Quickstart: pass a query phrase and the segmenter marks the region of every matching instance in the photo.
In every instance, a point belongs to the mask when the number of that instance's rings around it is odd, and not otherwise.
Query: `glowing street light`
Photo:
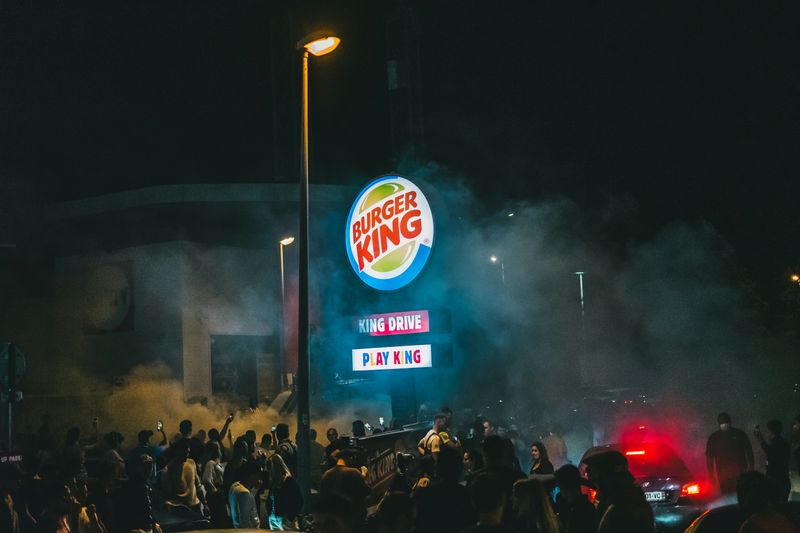
[[[795,273],[790,276],[791,283],[800,284],[800,275],[799,275]]]
[[[313,40],[302,45],[305,50],[317,57],[325,55],[335,50],[341,42],[339,38],[334,36],[318,37],[316,35],[326,35],[324,32],[319,34],[313,34],[306,37],[306,40],[313,37]]]
[[[285,341],[284,337],[285,327],[285,287],[284,264],[284,247],[293,243],[295,239],[292,235],[279,240],[280,266],[281,292],[281,323],[280,340],[281,360],[282,364],[281,371],[281,384],[286,373],[285,370]]]
[[[496,262],[500,261],[501,273],[501,280],[504,285],[505,283],[504,262],[496,256],[492,255],[489,260],[493,263],[498,263]]]
[[[310,449],[309,434],[310,428],[309,363],[309,296],[308,286],[309,271],[308,258],[309,236],[308,226],[309,216],[309,113],[308,69],[309,55],[320,56],[330,53],[340,44],[340,39],[329,32],[317,32],[306,36],[297,43],[297,50],[302,52],[302,86],[301,129],[302,133],[301,152],[301,161],[302,169],[300,186],[299,211],[298,322],[297,371],[296,389],[297,405],[297,458],[298,482],[305,500],[310,494]]]

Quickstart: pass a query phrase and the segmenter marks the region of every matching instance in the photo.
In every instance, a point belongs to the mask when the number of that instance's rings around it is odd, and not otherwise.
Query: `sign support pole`
[[[7,406],[8,426],[7,424],[8,434],[8,451],[13,451],[13,438],[14,434],[13,429],[13,406],[15,398],[16,364],[16,346],[12,343],[7,343],[8,363],[8,370]]]

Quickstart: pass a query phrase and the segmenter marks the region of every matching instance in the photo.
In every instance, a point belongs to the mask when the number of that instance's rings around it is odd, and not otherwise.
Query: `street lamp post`
[[[585,321],[585,308],[584,285],[584,271],[577,271],[573,273],[578,277],[579,281],[580,309],[581,316],[580,321],[580,332],[581,354],[581,358],[579,366],[579,370],[582,384],[586,385],[589,382],[588,369]]]
[[[297,436],[298,458],[297,465],[298,481],[306,503],[310,494],[310,477],[309,436],[310,425],[309,356],[309,301],[308,297],[309,267],[308,257],[309,239],[308,221],[309,216],[309,148],[308,89],[308,65],[309,55],[320,56],[330,53],[338,46],[340,39],[327,33],[318,32],[307,36],[297,43],[297,49],[302,51],[302,91],[301,122],[302,139],[301,144],[301,171],[299,209],[299,272],[298,295],[298,351],[296,393],[297,397]]]
[[[281,371],[281,387],[283,387],[285,376],[286,378],[286,362],[285,339],[285,286],[284,263],[284,247],[293,243],[295,239],[294,237],[287,237],[279,241],[280,263],[281,298],[281,307],[280,322],[281,326],[280,335]]]

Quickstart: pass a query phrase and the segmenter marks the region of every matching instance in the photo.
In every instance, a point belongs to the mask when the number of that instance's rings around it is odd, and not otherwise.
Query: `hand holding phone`
[[[158,420],[157,423],[157,431],[162,432],[163,430],[163,424],[162,420]]]

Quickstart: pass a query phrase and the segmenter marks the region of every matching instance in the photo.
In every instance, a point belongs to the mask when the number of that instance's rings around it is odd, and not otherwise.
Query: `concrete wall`
[[[219,246],[211,248],[192,247],[184,256],[185,290],[182,306],[182,320],[184,391],[187,399],[211,396],[211,335],[278,335],[280,299],[279,263],[275,255],[263,250],[255,250],[233,247]]]

